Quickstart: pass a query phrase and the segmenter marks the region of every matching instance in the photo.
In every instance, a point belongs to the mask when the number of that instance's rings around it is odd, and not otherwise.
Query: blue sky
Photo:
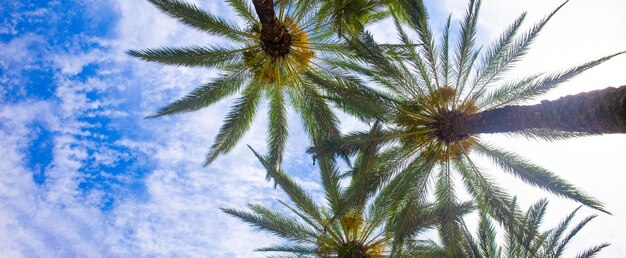
[[[167,67],[141,62],[125,55],[125,50],[151,47],[214,44],[221,41],[185,27],[160,13],[145,1],[110,0],[9,1],[0,5],[0,159],[0,257],[254,257],[253,249],[278,241],[274,237],[253,231],[244,224],[221,213],[218,207],[243,207],[248,202],[271,204],[283,195],[264,180],[265,173],[244,145],[249,144],[262,151],[265,147],[265,115],[260,115],[245,138],[229,155],[218,159],[209,169],[201,166],[230,100],[191,114],[148,120],[142,118],[216,75],[215,71]],[[601,257],[626,257],[626,208],[621,198],[626,192],[621,186],[625,178],[621,146],[626,144],[626,136],[611,135],[554,143],[536,142],[492,136],[493,141],[551,169],[606,203],[613,216],[602,215],[588,226],[574,245],[589,246],[603,242],[614,243]],[[626,49],[625,17],[626,4],[618,0],[581,1],[574,0],[552,21],[513,76],[568,67],[598,57]],[[522,4],[517,1],[485,1],[480,27],[479,42],[488,42],[523,10],[529,10],[529,21],[536,21],[561,2],[532,0]],[[623,73],[626,58],[620,57],[566,84],[545,97],[552,98],[626,83]],[[310,190],[318,189],[315,169],[306,153],[306,137],[292,112],[285,167]],[[527,205],[543,197],[551,197],[546,225],[555,225],[563,215],[578,206],[532,189],[507,176],[500,180]],[[458,17],[464,13],[465,1],[447,0],[429,7],[436,27],[452,12]],[[193,1],[204,8],[231,18],[234,12],[219,1]],[[341,128],[346,131],[364,126],[344,116]],[[382,24],[371,27],[379,38],[386,38],[390,32]]]

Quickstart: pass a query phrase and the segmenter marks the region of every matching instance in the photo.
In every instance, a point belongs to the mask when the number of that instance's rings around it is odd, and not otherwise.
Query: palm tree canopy
[[[345,135],[340,145],[334,144],[315,146],[309,150],[319,156],[333,154],[348,158],[365,145],[374,142],[387,147],[385,155],[396,157],[388,162],[388,172],[380,175],[380,184],[399,177],[426,188],[417,178],[435,178],[434,194],[440,207],[452,207],[457,201],[457,191],[452,174],[458,174],[465,189],[474,199],[480,209],[505,225],[509,222],[513,211],[508,205],[511,201],[510,195],[500,187],[472,160],[472,156],[479,155],[488,159],[497,167],[529,184],[559,196],[574,200],[587,206],[606,212],[601,203],[585,194],[552,172],[533,163],[510,151],[492,145],[480,139],[479,133],[459,133],[455,128],[464,126],[459,121],[535,98],[586,70],[596,66],[622,53],[613,54],[560,72],[534,75],[519,79],[507,80],[504,74],[525,56],[530,45],[547,23],[565,4],[558,6],[554,11],[523,33],[521,27],[525,14],[519,16],[494,43],[484,48],[474,46],[481,1],[470,0],[465,15],[461,21],[457,42],[451,42],[450,17],[437,45],[425,14],[426,10],[422,1],[398,1],[406,12],[411,32],[396,18],[395,23],[402,45],[415,47],[404,48],[399,51],[391,51],[376,43],[370,33],[364,33],[357,39],[349,41],[359,60],[334,63],[341,69],[367,77],[386,93],[386,102],[377,102],[390,112],[382,118],[384,124],[374,138],[369,132],[356,132]],[[506,131],[508,135],[521,136],[551,141],[589,135],[585,132],[571,132],[555,130],[549,127]],[[444,241],[457,242],[461,236],[459,228],[455,226],[455,218],[450,217]],[[619,95],[608,102],[608,106],[623,108],[624,96]],[[593,92],[575,101],[581,105],[593,105],[581,100],[597,99]],[[338,84],[351,80],[348,76],[337,75]],[[626,88],[621,87],[601,96],[611,95],[616,91],[626,92]],[[403,169],[418,163],[422,165],[413,167],[414,171]],[[615,114],[614,109],[612,115],[619,118],[622,114]]]
[[[383,169],[380,165],[377,146],[373,144],[360,151],[355,164],[347,174],[351,175],[346,186],[340,183],[341,175],[331,159],[323,158],[319,160],[322,191],[325,197],[325,204],[321,205],[294,180],[284,172],[271,165],[267,158],[254,152],[279,188],[287,194],[289,201],[278,201],[295,215],[288,216],[277,211],[258,205],[248,205],[250,212],[225,207],[223,211],[250,224],[259,230],[266,231],[285,239],[286,243],[258,250],[267,252],[289,253],[303,257],[382,257],[394,253],[399,254],[406,250],[405,246],[417,234],[428,228],[436,227],[448,211],[428,202],[423,198],[415,198],[417,193],[410,190],[401,195],[389,188],[373,189],[369,187],[371,181],[377,179],[376,173]],[[454,208],[455,216],[460,217],[472,211],[474,206],[470,203],[458,203]]]
[[[301,2],[279,1],[274,6],[273,1],[253,1],[258,17],[246,0],[229,0],[229,4],[246,24],[244,28],[205,11],[191,4],[176,0],[148,0],[166,14],[189,26],[211,35],[227,38],[230,43],[207,46],[169,47],[128,51],[129,54],[147,61],[177,66],[212,68],[222,71],[219,76],[206,84],[198,87],[184,97],[160,109],[153,117],[193,111],[210,106],[236,93],[241,94],[230,109],[206,159],[205,165],[211,164],[219,155],[231,150],[249,128],[256,115],[261,98],[266,97],[269,103],[268,143],[273,163],[280,164],[283,150],[287,137],[287,109],[290,105],[300,116],[306,130],[314,142],[326,138],[339,138],[338,122],[324,95],[323,89],[312,82],[307,74],[323,76],[327,56],[339,56],[346,51],[329,27],[318,26],[317,14],[321,9],[312,3]],[[266,32],[274,30],[277,25],[281,37],[272,39],[272,33]],[[276,25],[270,29],[268,23]]]

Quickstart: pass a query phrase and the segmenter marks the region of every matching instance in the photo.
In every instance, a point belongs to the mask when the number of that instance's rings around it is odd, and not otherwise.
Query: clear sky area
[[[168,46],[217,45],[222,39],[209,36],[176,22],[143,0],[3,0],[0,4],[0,257],[259,257],[253,249],[281,242],[276,237],[254,230],[244,223],[221,212],[220,207],[244,208],[247,203],[258,203],[281,209],[275,200],[285,195],[265,180],[265,171],[245,144],[265,152],[267,102],[262,102],[256,119],[250,130],[232,152],[219,158],[209,168],[201,165],[234,98],[197,112],[153,119],[143,119],[163,106],[218,75],[218,71],[166,66],[141,61],[126,54],[127,50]],[[574,256],[578,250],[605,242],[613,243],[597,257],[626,257],[626,153],[626,135],[603,135],[556,142],[548,142],[489,135],[484,137],[495,145],[517,152],[529,160],[544,166],[604,203],[609,215],[583,207],[577,218],[592,214],[599,214],[574,240],[567,255]],[[626,50],[626,0],[571,0],[547,25],[524,60],[506,75],[514,79],[534,73],[560,71],[612,53]],[[523,11],[528,11],[525,29],[561,4],[562,0],[484,0],[478,23],[478,45],[490,43]],[[290,128],[283,169],[295,176],[305,188],[323,201],[316,167],[306,150],[310,144],[297,115],[289,110]],[[626,84],[626,56],[619,56],[577,77],[529,104],[581,92]],[[493,169],[488,172],[518,198],[524,209],[542,197],[550,200],[544,225],[551,228],[579,205],[529,186],[509,174]],[[462,18],[468,3],[464,0],[425,1],[437,39],[450,12],[454,21]],[[188,0],[215,14],[236,21],[234,11],[221,0]],[[379,41],[393,41],[396,35],[389,20],[368,27]],[[347,132],[368,127],[341,113],[342,131]]]

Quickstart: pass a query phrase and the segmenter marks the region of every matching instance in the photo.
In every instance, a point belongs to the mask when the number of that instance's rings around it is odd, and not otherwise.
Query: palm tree
[[[324,138],[339,139],[338,121],[324,97],[324,90],[313,83],[304,75],[308,73],[322,76],[326,56],[340,56],[345,49],[328,26],[319,26],[318,20],[320,9],[313,1],[304,1],[293,3],[286,1],[252,0],[256,16],[245,0],[227,0],[247,26],[243,29],[233,23],[206,12],[191,4],[175,0],[148,0],[163,12],[187,25],[204,32],[231,40],[230,44],[173,48],[169,47],[128,51],[129,54],[147,61],[176,66],[214,68],[223,71],[221,75],[210,82],[197,88],[186,96],[162,108],[150,118],[197,110],[211,105],[240,91],[241,95],[228,113],[204,164],[208,165],[220,155],[231,150],[249,128],[256,114],[260,100],[264,95],[269,101],[268,146],[272,163],[280,164],[285,143],[288,136],[287,125],[287,106],[291,106],[298,112],[309,135],[314,142]]]
[[[497,132],[551,141],[600,133],[624,132],[626,87],[608,89],[571,96],[533,106],[512,106],[542,94],[577,75],[622,53],[607,56],[557,73],[532,75],[521,79],[505,81],[503,75],[526,54],[529,46],[546,24],[565,3],[524,33],[519,32],[526,13],[515,20],[499,38],[483,52],[474,46],[477,20],[481,1],[470,0],[467,12],[460,24],[460,33],[456,45],[450,45],[450,17],[447,22],[440,44],[436,44],[428,24],[425,7],[421,1],[402,0],[398,3],[403,7],[418,40],[414,42],[396,15],[395,24],[402,44],[418,46],[400,51],[392,51],[379,46],[368,32],[349,43],[361,61],[339,60],[333,63],[347,72],[355,72],[360,76],[347,76],[337,71],[334,80],[319,80],[326,84],[361,85],[360,75],[379,85],[377,89],[388,97],[384,103],[373,99],[388,114],[381,118],[385,125],[378,128],[375,137],[369,132],[356,132],[343,136],[341,144],[331,143],[312,147],[310,151],[319,157],[331,154],[349,157],[365,144],[373,142],[387,146],[378,179],[372,182],[371,190],[389,181],[398,183],[395,189],[422,188],[427,191],[429,178],[435,178],[434,193],[438,207],[451,209],[458,199],[453,177],[455,170],[469,194],[474,198],[479,209],[506,225],[511,223],[510,196],[476,165],[470,154],[479,154],[491,160],[496,166],[530,184],[557,195],[574,200],[590,207],[606,212],[602,205],[550,171],[534,164],[512,152],[491,145],[481,140],[478,134]],[[443,241],[457,244],[461,238],[461,231],[453,216],[444,225]],[[352,97],[336,98],[347,103]],[[457,251],[449,256],[459,255]]]
[[[248,204],[249,212],[225,207],[223,211],[250,224],[259,230],[266,231],[285,239],[286,243],[260,249],[257,251],[288,253],[302,257],[384,257],[393,253],[400,254],[407,252],[407,245],[414,236],[423,230],[438,225],[446,211],[441,209],[408,191],[401,195],[389,188],[384,188],[379,191],[375,189],[367,189],[367,182],[377,177],[373,173],[377,164],[378,147],[374,143],[361,150],[352,169],[346,174],[350,174],[349,184],[343,187],[340,181],[342,176],[334,165],[333,161],[327,158],[320,159],[319,163],[322,189],[325,195],[326,205],[320,205],[289,176],[284,172],[271,165],[268,159],[254,152],[278,187],[286,193],[290,202],[278,201],[296,216],[289,216],[272,209],[260,205]],[[473,210],[472,203],[459,203],[454,207],[455,215],[459,218]]]
[[[563,221],[555,227],[546,231],[541,232],[539,229],[546,211],[548,202],[544,199],[537,202],[522,216],[521,221],[524,223],[519,226],[505,226],[504,245],[499,245],[497,240],[496,231],[491,221],[485,213],[481,213],[478,230],[475,238],[466,228],[465,234],[464,249],[466,257],[474,258],[491,257],[489,258],[506,257],[549,257],[553,258],[562,257],[565,249],[572,239],[588,223],[596,217],[596,215],[588,216],[577,224],[568,232],[566,231],[580,207],[567,215]],[[577,258],[592,257],[610,244],[604,243],[578,253]],[[514,201],[512,202],[513,209],[519,209]]]

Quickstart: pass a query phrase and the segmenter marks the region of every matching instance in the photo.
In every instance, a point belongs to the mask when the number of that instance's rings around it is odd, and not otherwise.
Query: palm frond
[[[522,246],[518,244],[520,239],[524,237],[518,232],[520,224],[509,223],[504,225],[506,230],[505,233],[505,246],[507,254],[507,257],[514,257],[522,251]],[[517,211],[517,197],[514,197],[508,205],[509,209],[512,210]],[[518,214],[512,212],[508,221],[515,221]]]
[[[452,162],[456,170],[461,174],[464,185],[470,195],[476,200],[479,210],[486,212],[495,219],[502,225],[511,225],[516,223],[515,210],[510,210],[511,197],[499,186],[491,179],[482,173],[480,171],[466,155],[464,160],[456,160]]]
[[[374,142],[370,142],[361,148],[354,164],[354,169],[351,170],[351,181],[349,186],[344,193],[347,198],[345,198],[346,202],[344,205],[346,209],[363,209],[373,193],[373,189],[370,186],[370,182],[376,179],[374,172],[374,167],[377,163],[377,155],[380,147]],[[381,131],[382,127],[378,121],[371,127],[368,138],[376,138]]]
[[[475,149],[481,154],[492,160],[496,165],[505,171],[514,175],[528,183],[553,193],[573,200],[595,209],[608,213],[600,202],[592,198],[587,196],[569,183],[555,175],[551,172],[543,168],[533,164],[513,153],[509,152],[479,143]]]
[[[425,202],[423,196],[411,196],[407,202],[399,212],[393,213],[387,227],[393,232],[395,247],[391,250],[400,250],[405,243],[418,236],[425,230],[430,228],[434,228],[441,225],[442,221],[448,218],[450,213],[457,220],[458,226],[457,230],[461,230],[461,217],[475,211],[475,205],[471,202],[456,203],[449,207],[437,207],[436,204]],[[453,247],[454,248],[460,248],[460,242]],[[461,236],[460,234],[457,240],[460,240]]]
[[[571,68],[564,71],[551,74],[543,78],[533,81],[532,83],[524,84],[520,88],[514,89],[512,91],[508,98],[501,99],[496,106],[492,106],[492,108],[498,107],[507,104],[516,104],[524,101],[531,100],[538,96],[543,94],[556,87],[560,84],[569,80],[583,72],[626,52],[626,51],[620,52],[594,60]]]
[[[503,52],[493,65],[491,71],[491,78],[490,82],[495,82],[497,78],[496,75],[503,74],[526,55],[528,49],[531,44],[548,22],[569,0],[566,0],[563,4],[559,5],[556,9],[537,23],[533,25],[530,29],[519,37],[513,40],[507,48],[506,46],[506,52]],[[480,89],[475,92],[470,98],[470,100],[475,101],[478,97],[483,95],[483,91],[487,84],[482,84]]]
[[[580,253],[575,257],[578,258],[589,258],[593,257],[599,252],[603,249],[611,245],[607,243],[603,243],[603,244],[598,245],[584,251]]]
[[[442,82],[440,82],[444,85],[451,85],[450,79],[451,71],[450,56],[449,58],[450,52],[450,35],[451,15],[449,15],[446,24],[441,41],[444,42],[440,51],[439,57],[442,61],[440,65],[441,65],[439,69]]]
[[[282,89],[278,85],[274,85],[269,91],[269,105],[268,118],[269,116],[268,127],[269,127],[267,140],[270,154],[269,157],[270,162],[276,166],[280,166],[282,161],[282,157],[288,136],[286,104]]]
[[[466,257],[471,258],[483,258],[482,253],[481,247],[479,245],[480,243],[476,241],[474,237],[472,235],[467,227],[466,223],[462,224],[463,234],[463,242],[458,244],[462,246],[463,255]]]
[[[497,245],[497,237],[496,233],[495,228],[488,217],[487,213],[481,212],[480,217],[478,229],[479,234],[478,235],[480,241],[479,243],[482,254],[482,257],[498,257],[499,249]]]
[[[449,161],[445,165],[441,164],[441,172],[438,174],[435,186],[436,205],[440,209],[442,209],[442,216],[439,228],[439,233],[443,243],[449,251],[450,257],[456,257],[461,254],[460,245],[457,244],[462,242],[461,237],[460,218],[456,213],[454,208],[457,204],[458,201],[454,189],[454,185],[450,168]]]
[[[209,106],[237,92],[243,84],[247,73],[236,73],[232,74],[223,74],[212,82],[196,88],[186,96],[160,109],[153,115],[146,117],[148,118],[152,118],[179,113],[195,111]]]
[[[412,47],[408,49],[408,57],[403,61],[407,62],[412,65],[413,70],[417,71],[416,76],[413,76],[417,82],[415,86],[426,89],[430,92],[434,92],[436,85],[432,85],[437,82],[432,81],[431,75],[420,53],[418,53],[416,47]],[[400,38],[403,43],[408,46],[416,45],[406,32],[402,26],[401,22],[396,19],[394,22]],[[449,64],[449,60],[444,60],[444,64]]]
[[[310,227],[315,228],[316,231],[319,232],[323,230],[322,226],[320,226],[318,221],[313,219],[312,218],[312,217],[299,210],[295,207],[293,207],[293,205],[281,200],[277,200],[279,203],[288,209],[292,212],[298,217],[308,224]]]
[[[437,60],[437,50],[432,33],[427,22],[427,14],[426,9],[422,1],[400,0],[399,2],[410,18],[409,22],[417,33],[419,39],[421,54],[425,57],[424,59],[426,67],[429,67],[429,72],[434,80],[436,86],[445,86],[440,84],[438,77],[437,68],[438,65]]]
[[[301,119],[315,146],[316,145],[328,140],[338,142],[341,136],[338,127],[338,120],[318,90],[311,85],[303,85],[302,87],[298,87],[296,92],[292,93],[291,96],[296,109],[301,114]]]
[[[486,213],[480,213],[481,218],[478,231],[481,255],[475,255],[477,248],[471,235],[465,237],[469,242],[466,252],[471,253],[470,257],[555,257],[562,257],[566,246],[569,242],[586,224],[592,220],[596,216],[589,216],[576,225],[570,232],[565,235],[564,234],[578,209],[569,214],[557,227],[541,233],[539,229],[542,220],[545,214],[547,203],[546,199],[538,201],[527,210],[523,219],[525,225],[513,223],[505,225],[505,244],[502,248],[498,246],[494,230],[490,223]],[[591,248],[581,253],[579,257],[587,257],[592,256],[609,244],[603,244]],[[509,205],[511,210],[517,210],[518,206],[515,197]],[[503,249],[506,254],[502,256]],[[468,234],[467,229],[465,234]]]
[[[249,87],[244,90],[243,94],[231,108],[225,119],[224,123],[220,129],[213,145],[205,161],[204,165],[207,166],[213,162],[218,156],[231,150],[249,128],[255,116],[257,108],[261,95],[261,89],[258,87]]]
[[[300,257],[295,254],[307,254],[314,255],[316,251],[316,247],[312,245],[294,244],[283,244],[281,245],[273,245],[273,246],[256,249],[255,251],[268,252],[284,252],[293,253],[295,257]]]
[[[426,202],[425,197],[426,187],[429,176],[429,173],[420,161],[412,161],[406,165],[404,165],[412,154],[400,148],[395,147],[386,150],[378,155],[378,164],[374,169],[372,179],[368,182],[370,191],[377,192],[376,198],[370,203],[369,216],[373,221],[381,221],[388,218],[392,214],[396,214],[405,208],[412,204],[423,204]],[[399,175],[404,173],[411,174],[410,178],[416,181],[403,180]],[[395,187],[407,187],[401,189]]]
[[[388,14],[381,9],[381,2],[376,0],[362,0],[342,1],[322,1],[318,15],[321,17],[326,17],[326,19],[320,19],[320,21],[328,22],[337,33],[339,37],[350,37],[359,34],[367,24],[374,22],[383,18]]]
[[[245,22],[248,26],[251,26],[258,23],[257,17],[251,7],[246,0],[226,0],[227,3],[236,10],[236,12]]]
[[[399,250],[397,257],[405,257],[428,258],[447,258],[449,257],[447,253],[445,248],[441,246],[437,243],[433,241],[412,241],[402,246],[402,250]]]
[[[258,205],[249,205],[249,207],[253,212],[251,213],[229,208],[222,208],[222,211],[228,214],[243,220],[260,230],[269,232],[283,238],[288,239],[297,243],[315,243],[315,234],[311,229],[294,219],[277,212]]]
[[[350,157],[357,153],[359,149],[373,142],[379,145],[387,145],[397,141],[402,137],[411,136],[404,131],[387,129],[389,130],[382,130],[376,138],[371,138],[369,132],[365,131],[361,131],[353,132],[343,136],[339,142],[334,142],[326,144],[322,144],[312,147],[307,150],[308,153],[313,153],[318,156],[334,155]]]
[[[426,198],[427,186],[429,182],[435,162],[433,154],[430,156],[426,156],[421,159],[414,159],[384,186],[373,201],[373,207],[376,207],[371,213],[379,216],[385,212],[390,211],[400,211],[409,200],[419,198]]]
[[[299,184],[298,184],[281,170],[272,165],[267,159],[259,154],[253,149],[249,147],[263,165],[267,172],[283,190],[289,197],[292,202],[302,211],[308,216],[320,223],[324,225],[321,213],[318,206],[316,205],[314,200],[305,192]]]
[[[592,220],[597,217],[597,215],[593,215],[587,217],[577,224],[563,239],[559,241],[559,243],[554,252],[557,257],[562,255],[562,254],[566,247],[574,236],[588,223]]]
[[[574,138],[589,136],[593,135],[593,134],[581,132],[567,132],[550,129],[542,128],[537,128],[533,129],[529,129],[518,131],[504,133],[510,137],[520,137],[524,138],[528,140],[537,140],[548,141],[548,142],[564,140]]]
[[[326,97],[336,103],[336,106],[348,113],[361,118],[361,120],[366,121],[373,119],[382,120],[390,113],[390,108],[394,104],[393,100],[384,94],[364,86],[358,79],[354,78],[346,77],[336,74],[332,81],[326,78],[311,73],[307,73],[307,77],[322,88],[327,91]]]
[[[471,88],[468,92],[466,97],[472,96],[474,89],[478,86],[478,92],[483,92],[483,89],[489,85],[493,80],[497,80],[503,72],[503,68],[498,66],[503,65],[500,61],[506,57],[507,51],[514,39],[514,38],[527,14],[524,12],[506,29],[495,43],[488,47],[482,58],[481,63],[476,70],[474,79]]]
[[[391,86],[389,90],[403,94],[409,94],[413,96],[418,96],[416,90],[418,87],[414,82],[410,73],[400,62],[392,62],[383,49],[379,44],[377,44],[372,35],[368,32],[364,32],[357,39],[349,40],[348,42],[355,54],[355,58],[359,58],[374,66],[379,74],[384,75],[384,78],[380,77],[375,77],[381,79],[381,84]],[[394,83],[393,86],[384,81],[390,81]]]
[[[476,93],[473,99],[477,104],[477,107],[482,110],[492,109],[503,106],[510,103],[511,101],[515,101],[519,94],[520,90],[529,87],[534,83],[540,78],[541,74],[533,74],[520,79],[514,80],[504,83],[497,88],[493,90],[486,92],[479,90],[481,92],[479,97]]]
[[[394,238],[393,240],[392,253],[397,252],[396,250],[401,250],[407,239],[411,239],[411,237],[417,235],[422,231],[437,224],[440,218],[435,216],[429,216],[432,212],[427,211],[428,207],[420,200],[415,198],[410,198],[401,210],[393,215],[387,224],[387,230],[393,232]]]
[[[176,0],[148,0],[154,5],[169,16],[197,29],[208,33],[211,35],[227,37],[228,38],[237,41],[243,41],[250,35],[240,30],[237,26],[200,9],[194,5],[184,2]]]
[[[128,54],[139,58],[145,61],[155,62],[167,65],[193,67],[219,68],[241,62],[242,58],[242,52],[246,49],[237,49],[221,47],[209,47],[191,46],[193,47],[171,48],[167,47],[155,49],[133,50],[128,50]]]
[[[460,25],[460,36],[455,53],[455,69],[456,77],[455,86],[456,92],[463,92],[467,76],[473,67],[474,58],[473,57],[478,55],[474,51],[474,47],[476,36],[477,19],[481,3],[481,0],[469,0],[468,7],[464,18]]]
[[[318,165],[320,169],[320,174],[325,195],[331,209],[332,213],[338,214],[343,206],[343,199],[341,198],[342,188],[340,182],[340,174],[333,158],[329,157],[318,157]]]
[[[523,234],[519,234],[523,237],[519,237],[519,241],[522,242],[522,246],[526,247],[531,253],[535,253],[545,239],[542,237],[540,237],[539,228],[541,225],[548,203],[546,199],[542,199],[531,206],[526,213],[524,220],[525,224],[523,230]],[[535,245],[535,248],[532,246]]]

